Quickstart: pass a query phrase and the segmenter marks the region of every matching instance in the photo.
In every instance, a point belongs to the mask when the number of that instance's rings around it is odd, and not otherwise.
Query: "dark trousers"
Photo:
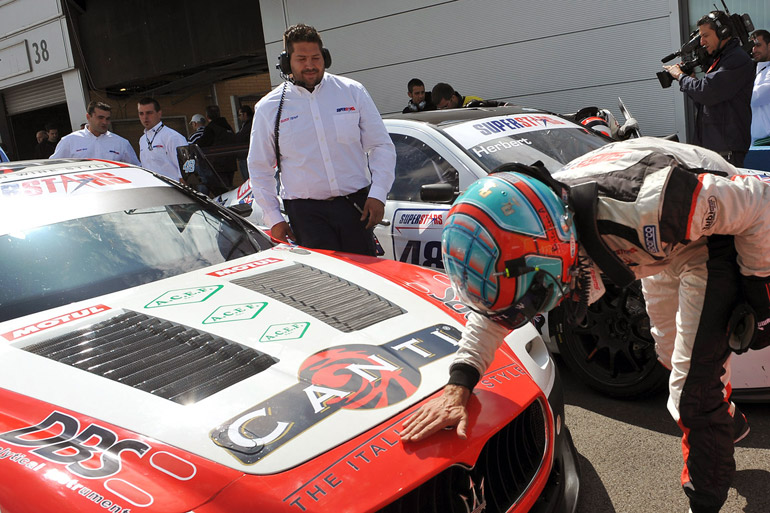
[[[731,164],[737,167],[743,167],[743,163],[747,152],[735,151],[729,151],[727,152],[720,152],[720,155]]]
[[[347,196],[342,196],[327,200],[296,199],[284,201],[284,207],[298,244],[309,248],[333,250],[375,256],[376,250],[372,230],[366,230],[366,222],[360,220],[362,214],[358,209],[363,207],[368,195],[368,187]]]

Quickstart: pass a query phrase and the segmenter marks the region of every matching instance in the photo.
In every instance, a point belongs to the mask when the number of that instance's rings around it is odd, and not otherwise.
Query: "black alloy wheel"
[[[597,301],[589,307],[583,322],[576,326],[570,326],[566,321],[566,309],[562,307],[553,310],[549,316],[550,330],[556,340],[563,360],[582,382],[605,395],[617,398],[628,398],[657,393],[665,387],[670,372],[657,361],[653,338],[650,332],[650,323],[639,281],[623,289],[605,281],[606,293]]]

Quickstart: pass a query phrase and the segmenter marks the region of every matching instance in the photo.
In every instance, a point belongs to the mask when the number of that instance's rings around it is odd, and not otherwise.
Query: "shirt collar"
[[[145,129],[144,132],[146,134],[149,132],[157,132],[158,129],[159,131],[159,127],[163,125],[162,119],[160,122],[150,129]]]
[[[289,82],[289,86],[290,90],[292,90],[296,93],[302,95],[310,95],[314,93],[309,91],[305,88],[299,86],[292,82]],[[320,82],[314,87],[314,91],[319,90],[323,87],[323,85],[327,80],[329,73],[325,70],[322,78]]]

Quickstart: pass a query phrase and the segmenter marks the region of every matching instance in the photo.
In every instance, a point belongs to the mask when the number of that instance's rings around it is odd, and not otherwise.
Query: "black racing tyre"
[[[617,398],[630,398],[657,393],[666,387],[669,371],[657,361],[651,329],[639,281],[623,289],[606,282],[606,292],[600,299],[590,306],[583,322],[576,326],[569,326],[565,319],[566,311],[564,307],[555,308],[549,315],[549,329],[557,344],[563,360],[573,373],[584,383],[605,395]]]

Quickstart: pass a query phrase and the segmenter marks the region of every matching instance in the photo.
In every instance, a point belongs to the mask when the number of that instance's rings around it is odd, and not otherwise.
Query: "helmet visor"
[[[488,316],[493,320],[503,325],[509,329],[515,329],[520,327],[531,320],[537,315],[544,312],[545,307],[554,300],[555,288],[553,283],[546,284],[545,279],[548,274],[542,271],[537,271],[529,288],[520,299],[506,310],[500,313],[495,314]]]

